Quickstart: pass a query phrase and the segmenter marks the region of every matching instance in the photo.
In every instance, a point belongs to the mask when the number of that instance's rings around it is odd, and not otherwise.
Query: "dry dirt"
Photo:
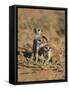
[[[33,9],[35,10],[31,9],[27,9],[19,8],[18,11],[18,82],[32,81],[41,80],[56,80],[65,79],[65,13],[64,11],[56,10],[58,11],[54,10],[47,10]],[[27,51],[31,55],[32,50],[33,40],[35,36],[33,29],[35,27],[40,27],[43,31],[42,33],[46,36],[49,42],[49,46],[53,48],[54,49],[53,51],[53,55],[52,59],[48,62],[49,63],[45,65],[39,61],[38,64],[38,65],[33,64],[32,60],[31,62],[31,57],[28,58],[28,59],[25,57],[23,52]],[[29,63],[30,62],[32,63]]]

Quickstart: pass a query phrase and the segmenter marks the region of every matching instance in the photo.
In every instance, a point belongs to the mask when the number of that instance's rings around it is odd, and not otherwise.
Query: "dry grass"
[[[52,80],[65,79],[65,55],[64,57],[65,53],[65,13],[64,11],[46,10],[40,10],[36,9],[38,10],[28,9],[20,9],[22,8],[18,9],[18,53],[19,51],[18,56],[18,82],[28,81],[43,80]],[[41,63],[40,65],[34,65],[31,63],[32,64],[27,64],[27,61],[22,52],[22,51],[26,50],[30,52],[32,52],[33,38],[34,40],[35,35],[32,28],[34,28],[35,27],[39,27],[43,30],[43,34],[47,37],[49,42],[49,46],[53,48],[54,50],[52,51],[53,53],[52,61],[51,59],[48,63],[48,64],[45,65]],[[31,59],[32,58],[29,58],[29,62]],[[24,63],[26,64],[28,65],[24,65]]]

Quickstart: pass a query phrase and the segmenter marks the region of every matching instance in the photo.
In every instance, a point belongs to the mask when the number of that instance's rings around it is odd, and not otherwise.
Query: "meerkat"
[[[35,36],[34,40],[33,41],[33,50],[32,48],[33,52],[32,55],[33,53],[33,59],[37,60],[36,61],[37,64],[39,57],[39,53],[40,49],[47,45],[48,41],[46,37],[43,35],[42,34],[42,30],[39,28],[34,28]],[[44,44],[43,40],[44,38],[46,42]]]

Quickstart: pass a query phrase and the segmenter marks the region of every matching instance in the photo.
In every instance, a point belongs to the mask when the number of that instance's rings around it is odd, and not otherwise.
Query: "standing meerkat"
[[[46,45],[47,45],[48,41],[46,37],[43,35],[42,34],[42,30],[39,28],[34,28],[35,36],[34,40],[33,41],[33,47],[32,51],[33,51],[32,53],[33,55],[32,54],[34,61],[35,59],[37,64],[39,57],[39,53],[40,49]],[[46,42],[44,44],[43,40],[43,38]]]

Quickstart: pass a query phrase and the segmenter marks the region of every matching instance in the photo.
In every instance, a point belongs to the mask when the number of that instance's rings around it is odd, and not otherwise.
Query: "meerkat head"
[[[37,34],[41,34],[42,32],[43,31],[39,28],[34,28],[34,32]]]

